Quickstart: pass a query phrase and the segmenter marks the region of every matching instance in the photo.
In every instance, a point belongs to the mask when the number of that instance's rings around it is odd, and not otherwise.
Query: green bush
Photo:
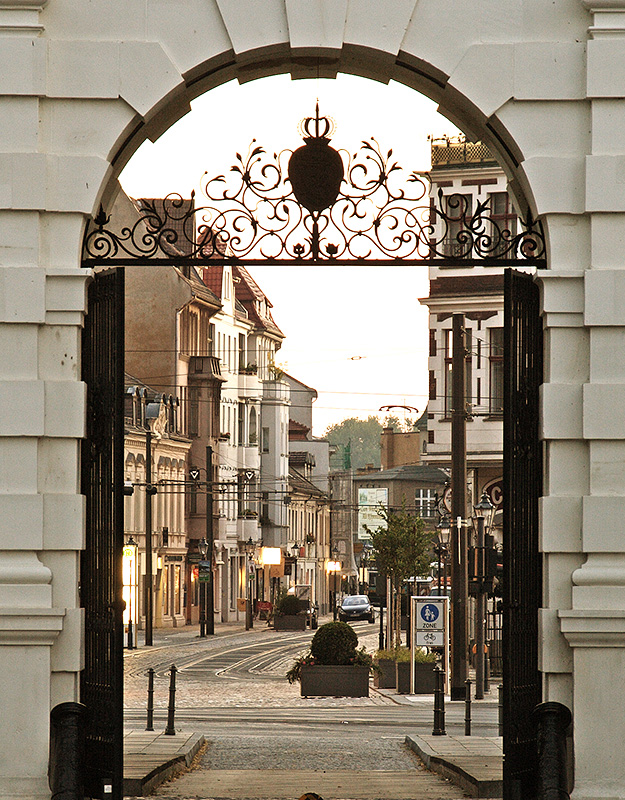
[[[352,627],[346,623],[340,622],[330,622],[319,627],[312,640],[309,652],[298,657],[285,675],[291,684],[300,680],[302,667],[306,665],[321,665],[340,666],[344,665],[365,666],[370,670],[370,674],[379,670],[373,663],[372,656],[366,652],[365,647],[357,649],[358,637]]]
[[[388,650],[379,650],[374,654],[374,658],[377,662],[381,659],[388,659],[399,662],[406,662],[410,661],[410,649],[406,647],[399,647]],[[435,653],[427,652],[419,647],[415,649],[415,663],[435,663],[437,658]]]
[[[353,664],[355,660],[358,641],[358,636],[351,626],[343,622],[330,622],[319,627],[312,640],[310,650],[312,656],[317,663],[327,665],[340,665]]]
[[[296,615],[300,612],[301,606],[300,600],[293,594],[284,594],[278,601],[276,605],[276,613],[280,615]]]

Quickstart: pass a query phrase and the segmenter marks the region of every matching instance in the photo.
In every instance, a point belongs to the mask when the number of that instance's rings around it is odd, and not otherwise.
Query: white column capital
[[[39,22],[39,14],[47,4],[49,0],[0,0],[0,33],[26,34],[35,35],[39,33],[43,28]]]
[[[625,0],[582,0],[582,4],[593,16],[593,24],[588,28],[589,38],[596,38],[620,36],[625,35]]]

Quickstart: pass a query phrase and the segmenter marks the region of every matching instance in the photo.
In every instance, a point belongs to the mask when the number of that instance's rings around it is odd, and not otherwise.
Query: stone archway
[[[77,677],[81,667],[80,612],[76,606],[77,558],[82,545],[82,502],[77,490],[77,442],[84,432],[84,396],[76,371],[85,279],[79,268],[84,220],[114,193],[114,178],[145,136],[156,137],[187,109],[192,97],[231,77],[244,81],[288,70],[295,77],[344,71],[380,80],[397,79],[440,102],[445,114],[488,142],[510,174],[512,190],[525,197],[547,227],[551,269],[542,279],[547,371],[542,398],[541,434],[547,443],[546,493],[541,506],[542,546],[546,556],[546,586],[541,663],[547,697],[574,707],[577,781],[576,798],[625,797],[625,779],[618,750],[625,724],[617,712],[623,689],[621,674],[625,556],[619,524],[625,505],[625,484],[613,466],[623,457],[621,408],[625,370],[618,357],[623,315],[620,247],[624,202],[615,175],[622,166],[625,146],[614,134],[613,120],[623,113],[622,91],[612,62],[622,56],[625,25],[621,0],[569,1],[546,10],[528,0],[492,5],[446,0],[395,0],[381,5],[370,0],[269,0],[258,15],[259,0],[185,0],[184,4],[153,0],[138,4],[83,4],[75,0],[30,0],[19,4],[0,1],[3,175],[2,207],[3,351],[24,357],[3,362],[1,379],[6,411],[0,433],[5,463],[19,464],[21,469],[2,474],[0,603],[5,610],[0,652],[6,686],[24,685],[33,712],[28,728],[7,725],[0,788],[2,796],[46,797],[48,708],[77,697]],[[21,709],[14,692],[4,692],[3,719],[18,719]],[[597,674],[612,676],[593,709],[590,703]],[[614,732],[608,744],[597,728],[600,721]]]

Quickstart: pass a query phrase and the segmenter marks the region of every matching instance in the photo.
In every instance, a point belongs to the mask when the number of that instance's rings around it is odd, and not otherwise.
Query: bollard
[[[65,702],[53,707],[50,716],[50,744],[48,774],[48,780],[53,800],[84,800],[82,769],[84,762],[84,717],[87,710],[85,706],[76,702]]]
[[[485,655],[484,685],[484,693],[490,693],[490,648],[487,648],[487,652]]]
[[[175,708],[176,676],[177,669],[175,665],[172,665],[170,671],[169,699],[167,725],[164,732],[165,735],[175,735],[175,728],[174,724]]]
[[[146,731],[154,731],[153,719],[154,705],[154,669],[149,668],[147,673],[148,675],[148,687],[147,712]]]
[[[437,736],[446,735],[445,724],[445,701],[444,690],[445,672],[437,665],[434,670],[435,674],[436,687],[434,694],[434,725],[432,735]]]
[[[465,731],[464,729],[465,736],[471,736],[471,680],[467,679],[465,682]]]
[[[544,702],[535,707],[533,715],[537,727],[538,765],[538,789],[537,800],[569,800],[570,796],[567,790],[566,733],[572,719],[570,710],[562,704],[557,702]]]
[[[504,705],[503,698],[503,685],[499,683],[498,690],[498,736],[504,736],[504,714],[503,709]]]

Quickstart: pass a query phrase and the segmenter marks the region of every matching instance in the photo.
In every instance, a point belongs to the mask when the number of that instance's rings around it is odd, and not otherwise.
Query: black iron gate
[[[539,440],[539,387],[543,380],[542,320],[540,316],[538,288],[531,275],[509,269],[505,271],[504,337],[505,391],[504,414],[504,622],[503,631],[504,741],[504,800],[532,800],[536,795],[537,750],[536,735],[532,721],[532,710],[541,700],[541,679],[538,667],[538,612],[542,598],[542,565],[538,539],[538,500],[542,493],[542,446]]]
[[[82,445],[81,490],[86,497],[86,546],[81,559],[80,597],[85,616],[85,665],[81,677],[81,701],[87,708],[87,724],[85,770],[85,793],[87,797],[121,800],[123,777],[123,652],[122,605],[123,489],[124,269],[96,273],[88,291],[88,308],[83,335],[82,354],[82,377],[87,386],[87,436]]]

